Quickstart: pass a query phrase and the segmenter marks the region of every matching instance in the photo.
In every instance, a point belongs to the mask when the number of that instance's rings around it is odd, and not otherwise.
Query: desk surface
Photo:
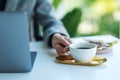
[[[51,49],[49,49],[45,46],[43,42],[32,42],[31,41],[30,46],[31,51],[36,51],[38,52],[33,68],[31,72],[25,73],[0,73],[0,80],[120,80],[120,62],[120,53],[119,46],[120,48],[120,43],[116,44],[113,48],[113,52],[104,54],[101,54],[101,56],[103,56],[107,58],[108,60],[105,64],[98,66],[86,66],[74,65],[70,65],[55,63],[55,60],[56,54],[55,50]],[[104,37],[101,39],[104,39],[113,40],[117,38],[115,38],[109,35],[104,36],[99,37],[97,36],[91,38],[98,38]],[[73,41],[79,41],[82,39],[78,38],[74,38]],[[90,38],[92,37],[88,37]]]

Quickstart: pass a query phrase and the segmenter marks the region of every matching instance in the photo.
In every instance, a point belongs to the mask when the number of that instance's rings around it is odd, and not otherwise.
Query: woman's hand
[[[53,35],[52,38],[52,44],[53,48],[55,48],[57,53],[59,54],[57,55],[62,55],[67,51],[66,47],[68,46],[72,43],[71,39],[63,35],[57,33]]]

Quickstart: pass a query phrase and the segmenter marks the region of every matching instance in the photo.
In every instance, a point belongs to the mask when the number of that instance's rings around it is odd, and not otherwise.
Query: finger
[[[69,51],[69,48],[65,47],[63,51],[65,52]]]
[[[59,39],[59,43],[64,46],[65,46],[65,47],[70,45],[70,42],[63,37],[64,38]]]
[[[63,37],[70,43],[72,43],[72,40],[69,38],[67,37]]]
[[[64,51],[64,47],[59,44],[58,43],[55,47],[56,51],[58,54],[59,55],[63,55],[64,53],[63,49]]]

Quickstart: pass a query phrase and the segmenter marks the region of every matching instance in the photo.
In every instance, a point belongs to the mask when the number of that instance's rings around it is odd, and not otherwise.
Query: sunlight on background
[[[80,23],[78,27],[78,32],[84,34],[89,34],[98,32],[99,28],[97,24],[91,24],[91,23],[87,21],[84,21]]]
[[[120,11],[118,10],[117,10],[113,12],[113,16],[114,20],[119,21],[120,21]]]
[[[55,9],[60,13],[61,11],[62,13],[60,19],[62,20],[71,37],[84,36],[93,35],[110,34],[114,35],[115,36],[120,38],[119,34],[120,28],[119,29],[120,23],[120,0],[61,0],[60,4],[59,2],[59,7]],[[73,30],[74,27],[74,32]]]

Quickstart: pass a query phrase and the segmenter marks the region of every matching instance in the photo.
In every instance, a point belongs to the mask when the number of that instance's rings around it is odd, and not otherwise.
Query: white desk
[[[56,54],[54,50],[46,48],[46,47],[43,42],[32,42],[30,43],[31,49],[31,51],[37,51],[38,53],[35,61],[34,66],[31,72],[27,73],[0,73],[0,80],[120,80],[120,49],[120,43],[119,43],[116,45],[115,45],[112,53],[103,54],[100,56],[103,56],[107,58],[108,60],[105,64],[98,66],[87,66],[73,65],[69,65],[56,63],[54,62]],[[109,37],[108,40],[110,39],[110,40],[114,39],[109,35],[104,37],[105,40],[105,37]],[[81,39],[77,38],[72,40],[76,41],[78,41]]]

